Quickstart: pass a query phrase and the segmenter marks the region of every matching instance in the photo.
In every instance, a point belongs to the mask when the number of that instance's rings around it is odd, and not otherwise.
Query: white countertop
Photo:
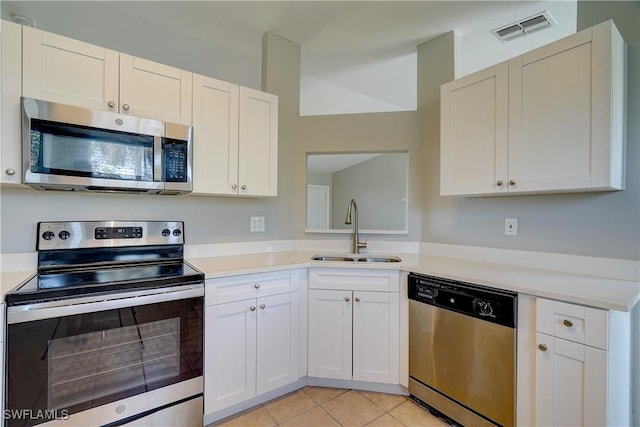
[[[346,268],[397,269],[405,271],[437,276],[489,286],[521,293],[612,310],[630,311],[640,298],[640,282],[585,275],[457,258],[429,255],[399,254],[403,262],[395,263],[361,263],[337,261],[311,261],[312,252],[300,251],[289,251],[240,255],[193,258],[187,259],[193,266],[204,272],[207,279],[221,277],[298,268],[319,267]],[[34,271],[2,273],[0,277],[0,290],[3,296],[12,289],[33,275]]]
[[[401,254],[402,263],[361,263],[338,261],[311,261],[310,257],[315,253],[295,251],[218,257],[189,259],[190,263],[205,273],[205,278],[211,278],[295,268],[320,267],[395,269],[459,280],[542,297],[607,309],[623,311],[630,311],[640,298],[640,282],[615,279],[494,263],[428,255]]]

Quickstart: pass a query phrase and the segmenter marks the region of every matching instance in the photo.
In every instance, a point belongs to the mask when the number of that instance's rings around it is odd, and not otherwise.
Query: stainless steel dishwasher
[[[408,281],[409,309],[409,392],[416,399],[460,424],[467,426],[515,426],[515,389],[517,294],[462,282],[410,273]]]

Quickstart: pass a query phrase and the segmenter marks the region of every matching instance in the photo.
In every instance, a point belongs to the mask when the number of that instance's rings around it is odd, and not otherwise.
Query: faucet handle
[[[357,247],[360,248],[366,248],[367,246],[367,239],[365,236],[364,241],[365,242],[358,241],[357,243]]]

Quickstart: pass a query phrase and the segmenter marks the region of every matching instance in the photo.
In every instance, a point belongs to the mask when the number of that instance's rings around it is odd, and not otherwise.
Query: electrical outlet
[[[264,232],[265,230],[265,217],[263,216],[253,216],[251,217],[250,218],[250,232]]]
[[[511,235],[516,236],[517,234],[517,218],[505,218],[505,235]]]

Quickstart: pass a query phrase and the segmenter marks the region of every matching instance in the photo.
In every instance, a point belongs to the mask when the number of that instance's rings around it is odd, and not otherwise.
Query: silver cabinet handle
[[[123,104],[122,106],[123,110],[128,111],[130,108],[129,104]]]
[[[261,288],[260,287],[260,285],[261,284],[258,283],[254,284],[254,288],[257,289]]]
[[[509,181],[509,185],[512,186],[516,185],[516,181],[512,179],[512,180]]]
[[[233,190],[237,189],[237,185],[235,184],[234,183],[231,187],[233,188],[231,189],[235,189]]]
[[[360,302],[360,298],[358,297],[356,297],[355,300],[355,302]]]
[[[251,310],[252,312],[256,310],[256,307],[255,306],[251,306],[250,308],[250,312]]]
[[[242,185],[241,188],[242,190],[246,190],[247,188],[247,186],[246,185]]]
[[[260,304],[260,309],[265,309],[266,307],[266,305],[264,304]]]
[[[547,345],[545,344],[539,344],[538,347],[541,351],[546,352],[548,349]]]
[[[114,108],[116,104],[115,103],[114,101],[110,101],[109,100],[108,105],[110,108]]]
[[[9,169],[6,169],[5,173],[10,176],[11,176],[15,175],[16,171],[12,168],[7,168]]]
[[[563,325],[568,328],[573,327],[573,323],[569,320],[568,319],[564,319],[563,321]]]
[[[502,180],[498,180],[496,183],[497,186],[503,186],[503,182]]]
[[[350,300],[350,297],[345,297],[344,301],[345,300],[347,302],[351,301]]]

